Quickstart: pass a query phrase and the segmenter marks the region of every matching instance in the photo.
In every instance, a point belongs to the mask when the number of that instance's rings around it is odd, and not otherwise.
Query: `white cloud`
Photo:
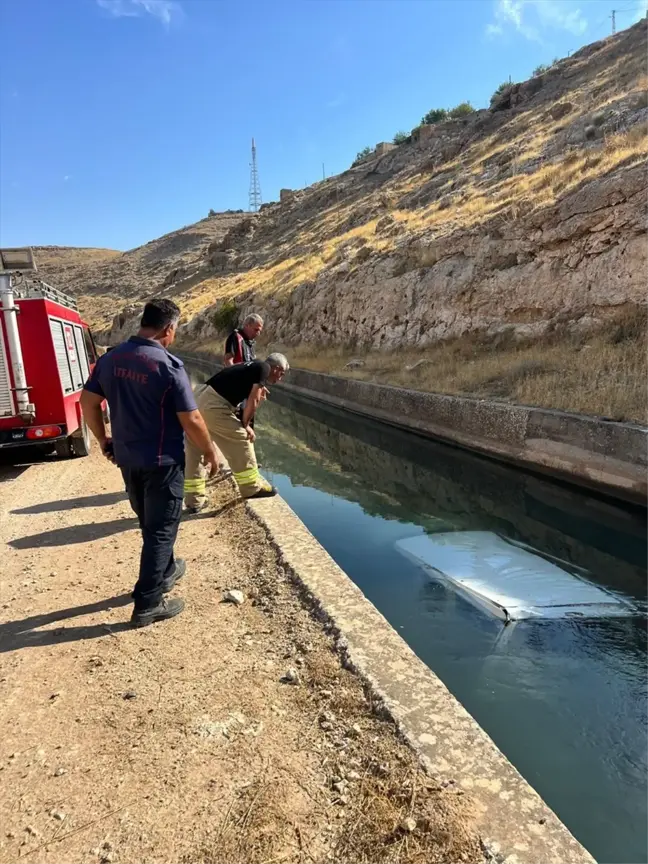
[[[503,35],[506,30],[512,29],[530,41],[542,42],[544,34],[549,30],[562,30],[577,35],[582,35],[588,27],[588,22],[580,8],[567,0],[496,0],[494,8],[494,21],[486,26],[486,35],[492,37]]]
[[[179,17],[182,13],[182,9],[178,0],[96,0],[98,6],[106,11],[112,16],[117,18],[126,17],[139,17],[143,14],[147,14],[159,20],[167,29],[174,18]]]
[[[70,179],[70,175],[65,175],[63,178],[64,182],[66,182]]]

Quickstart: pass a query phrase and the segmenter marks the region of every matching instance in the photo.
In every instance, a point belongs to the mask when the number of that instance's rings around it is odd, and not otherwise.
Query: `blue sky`
[[[281,187],[298,188],[322,178],[322,162],[328,175],[347,169],[358,150],[414,127],[429,108],[469,100],[477,107],[486,107],[493,89],[504,79],[523,80],[537,65],[611,33],[610,9],[618,6],[617,28],[627,27],[646,10],[645,0],[339,0],[0,0],[2,43],[0,76],[0,242],[4,245],[41,244],[101,246],[126,250],[203,217],[209,209],[248,208],[250,138],[256,137],[263,201],[276,200]]]

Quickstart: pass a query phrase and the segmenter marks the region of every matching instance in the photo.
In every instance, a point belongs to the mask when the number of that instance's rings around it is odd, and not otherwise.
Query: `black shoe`
[[[174,617],[182,612],[185,606],[184,600],[177,598],[169,600],[162,598],[159,604],[152,608],[144,610],[134,610],[131,619],[131,624],[135,627],[144,627],[159,621],[165,620]]]
[[[170,592],[173,588],[178,580],[184,576],[186,571],[186,563],[184,559],[177,559],[175,563],[175,568],[174,572],[163,580],[163,593],[165,594]]]
[[[187,506],[184,511],[189,515],[194,515],[199,513],[207,508],[207,501],[195,506]]]
[[[277,489],[273,486],[269,486],[271,487],[261,489],[252,495],[247,496],[246,500],[275,497],[278,493]]]

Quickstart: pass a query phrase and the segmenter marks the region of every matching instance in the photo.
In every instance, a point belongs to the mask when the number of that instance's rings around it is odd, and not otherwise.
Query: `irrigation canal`
[[[647,840],[646,513],[468,453],[274,388],[257,419],[257,451],[261,468],[313,534],[422,659],[437,674],[599,862],[645,862],[648,858]],[[502,624],[402,554],[398,542],[421,534],[485,531],[511,540],[633,603],[637,610],[636,616],[588,621],[566,620],[522,621],[503,639]]]

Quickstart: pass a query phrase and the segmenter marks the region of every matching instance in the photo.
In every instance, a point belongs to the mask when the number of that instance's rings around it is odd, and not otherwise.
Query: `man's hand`
[[[219,470],[221,466],[219,454],[218,450],[212,442],[211,448],[203,453],[203,462],[208,471],[209,477],[213,477]]]
[[[102,452],[104,456],[107,460],[113,464],[116,464],[114,455],[114,451],[112,438],[107,437],[103,442],[100,442]]]
[[[249,441],[254,444],[256,438],[254,430],[251,426],[247,425],[245,428],[248,442]]]
[[[260,391],[260,399],[261,401],[266,400],[269,394],[269,390],[266,386],[261,386]]]

